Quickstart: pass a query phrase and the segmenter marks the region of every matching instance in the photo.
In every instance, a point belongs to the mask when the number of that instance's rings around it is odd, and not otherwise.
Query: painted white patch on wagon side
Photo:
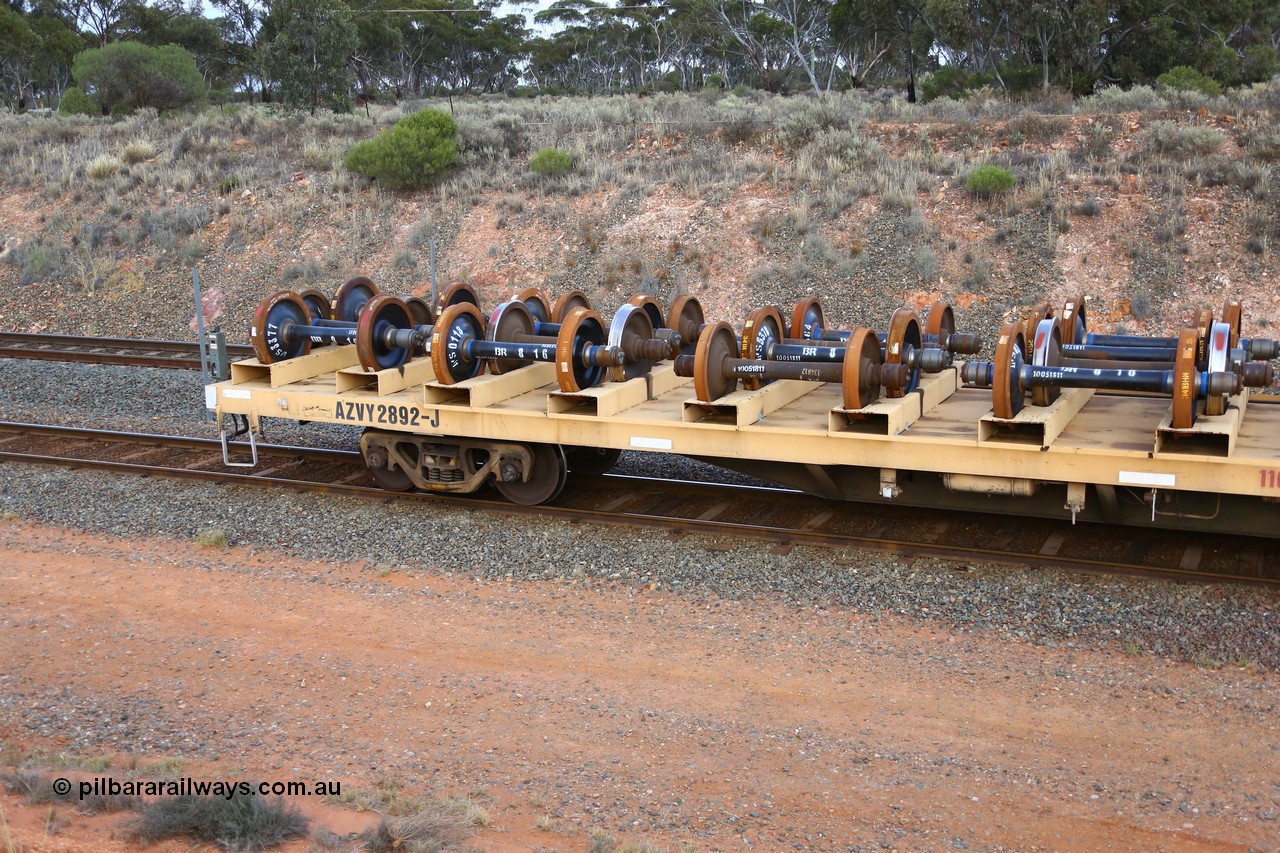
[[[222,392],[222,396],[225,398],[242,399],[251,399],[251,392],[247,390],[226,388]]]
[[[671,450],[673,445],[672,440],[632,436],[630,439],[630,446],[636,448],[659,450]]]
[[[217,391],[216,386],[211,384],[204,387],[206,408],[210,410],[216,409],[217,401]]]
[[[1118,471],[1118,479],[1120,484],[1154,487],[1173,488],[1176,484],[1176,475],[1147,472],[1122,471]]]

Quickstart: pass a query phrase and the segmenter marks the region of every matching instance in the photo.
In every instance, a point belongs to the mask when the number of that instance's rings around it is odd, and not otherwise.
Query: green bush
[[[96,103],[81,89],[77,87],[70,87],[64,93],[59,106],[59,110],[62,114],[77,115],[99,116],[103,113]]]
[[[426,186],[434,176],[452,164],[457,156],[457,125],[450,116],[438,110],[426,109],[401,119],[390,129],[376,138],[358,143],[349,150],[344,160],[347,169],[374,179],[393,189],[413,189]]]
[[[1241,74],[1242,82],[1247,83],[1262,82],[1268,80],[1280,70],[1280,52],[1275,48],[1269,45],[1253,45],[1245,48]]]
[[[978,197],[985,198],[1010,190],[1015,185],[1015,178],[1012,172],[1002,167],[991,165],[983,165],[972,171],[969,176],[967,182],[968,189]]]
[[[924,103],[943,97],[962,98],[972,90],[980,87],[988,82],[988,78],[956,66],[944,66],[920,78],[921,100]]]
[[[540,175],[557,175],[569,172],[574,166],[573,158],[569,153],[557,148],[548,147],[540,150],[531,158],[529,166],[530,170]]]
[[[1219,97],[1222,93],[1221,87],[1217,82],[1196,70],[1187,66],[1177,66],[1158,76],[1156,82],[1159,87],[1176,90],[1189,91],[1196,91],[1212,97]]]

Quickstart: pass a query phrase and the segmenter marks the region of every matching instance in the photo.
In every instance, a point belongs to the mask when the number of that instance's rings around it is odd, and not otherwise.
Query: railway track
[[[153,367],[177,369],[200,369],[201,365],[198,345],[194,342],[166,340],[153,340],[7,332],[0,332],[0,358],[11,358]],[[249,345],[231,344],[228,348],[228,355],[233,360],[253,357],[252,349]]]
[[[218,440],[5,422],[0,422],[0,462],[48,464],[132,474],[288,489],[376,500],[449,501],[449,505],[484,511],[558,518],[569,521],[664,529],[674,538],[692,533],[758,541],[778,554],[802,546],[887,552],[906,557],[936,557],[960,562],[1013,564],[1022,566],[1203,581],[1229,581],[1280,586],[1280,544],[1270,540],[1185,534],[1091,525],[1074,527],[1061,522],[970,513],[936,513],[908,507],[830,502],[790,490],[612,475],[574,480],[553,506],[522,507],[494,498],[391,493],[374,486],[356,451],[259,444],[260,465],[253,470],[224,467]]]

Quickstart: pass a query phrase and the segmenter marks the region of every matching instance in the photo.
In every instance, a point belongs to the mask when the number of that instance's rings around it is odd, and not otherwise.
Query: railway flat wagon
[[[490,484],[511,501],[532,505],[555,500],[572,474],[602,474],[624,450],[685,455],[824,497],[1230,533],[1280,536],[1280,399],[1249,394],[1248,386],[1271,383],[1271,366],[1228,366],[1229,353],[1242,353],[1237,312],[1232,328],[1208,319],[1199,333],[1159,342],[1171,355],[1169,364],[1070,360],[1088,347],[1081,301],[1054,318],[1051,309],[1001,330],[994,363],[935,358],[949,335],[958,342],[948,310],[923,327],[912,316],[879,336],[862,329],[824,335],[817,303],[798,304],[789,330],[776,310],[752,313],[739,335],[727,324],[705,324],[694,300],[672,303],[670,325],[648,297],[634,298],[607,328],[578,295],[553,307],[546,295],[530,292],[485,317],[470,292],[450,290],[434,307],[377,296],[371,282],[352,279],[335,300],[274,297],[259,308],[252,335],[259,357],[233,363],[229,378],[205,389],[224,440],[246,434],[252,445],[268,418],[362,426],[361,453],[373,477],[385,489],[466,493]],[[1262,359],[1275,357],[1273,342],[1259,342]]]

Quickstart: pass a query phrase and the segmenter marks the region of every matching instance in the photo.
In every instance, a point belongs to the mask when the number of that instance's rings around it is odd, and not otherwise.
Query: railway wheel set
[[[994,339],[994,358],[985,360],[980,330],[958,329],[954,311],[944,302],[840,326],[828,321],[820,298],[808,297],[786,310],[769,305],[751,310],[739,325],[708,321],[697,298],[682,293],[665,306],[646,293],[600,313],[579,290],[553,297],[531,286],[488,311],[473,288],[451,283],[434,300],[384,294],[368,279],[358,276],[334,293],[280,291],[261,301],[249,335],[257,360],[233,364],[232,381],[214,387],[212,408],[259,428],[262,415],[363,425],[361,451],[376,481],[386,489],[466,493],[491,483],[511,501],[530,505],[554,500],[570,474],[607,472],[623,449],[681,453],[832,497],[893,499],[936,481],[932,494],[918,500],[946,502],[945,492],[1016,498],[1060,488],[1073,518],[1085,505],[1086,490],[1114,512],[1128,488],[1157,517],[1172,493],[1280,498],[1280,430],[1252,427],[1280,407],[1256,406],[1263,414],[1243,421],[1248,390],[1272,385],[1277,341],[1246,336],[1240,304],[1199,312],[1195,325],[1165,338],[1091,332],[1085,299],[1035,306],[1027,319],[1004,324]],[[1122,425],[1135,431],[1123,441],[1108,436]],[[1235,465],[1229,476],[1216,468],[1215,456]],[[1080,450],[1098,457],[1081,470]]]
[[[896,310],[885,331],[826,327],[820,300],[811,297],[796,304],[788,324],[777,307],[752,310],[739,332],[728,322],[706,323],[700,303],[690,295],[677,295],[666,314],[656,298],[638,293],[615,311],[608,328],[580,291],[572,291],[553,302],[541,288],[527,288],[486,315],[474,290],[459,283],[446,286],[432,305],[420,297],[382,295],[368,278],[356,277],[344,284],[330,301],[314,289],[300,293],[280,291],[259,303],[249,335],[258,359],[267,365],[307,354],[314,347],[354,343],[361,366],[370,371],[401,367],[416,355],[430,358],[437,381],[450,384],[474,378],[486,370],[499,375],[539,361],[557,364],[557,384],[566,394],[643,376],[657,363],[671,361],[676,375],[692,378],[700,400],[712,402],[739,388],[755,390],[779,379],[843,383],[848,408],[864,406],[882,396],[895,398],[916,389],[921,376],[950,368],[956,356],[977,354],[982,343],[979,335],[956,333],[953,309],[941,300],[932,305],[924,322],[910,309]]]

